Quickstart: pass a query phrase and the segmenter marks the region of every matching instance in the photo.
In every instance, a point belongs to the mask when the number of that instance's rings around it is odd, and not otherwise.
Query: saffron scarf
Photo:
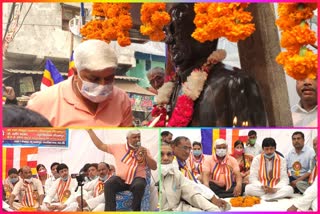
[[[225,156],[225,158],[220,162],[213,154],[213,159],[215,163],[215,165],[212,170],[211,172],[212,176],[212,180],[219,180],[219,178],[222,174],[224,177],[226,187],[226,191],[230,189],[232,185],[233,177],[232,169],[230,165],[229,167],[227,163],[228,157],[229,156]]]
[[[23,186],[25,190],[25,194],[23,195],[21,203],[23,207],[34,207],[36,203],[36,198],[34,194],[33,187],[33,183],[28,183],[24,181],[23,184]]]
[[[109,177],[104,181],[103,181],[99,179],[98,180],[98,181],[94,189],[94,197],[95,197],[103,193],[104,189],[104,184],[111,176],[110,174]]]
[[[266,167],[266,163],[265,159],[264,154],[261,154],[261,155],[258,173],[260,182],[265,186],[267,186],[273,188],[274,188],[276,184],[280,181],[281,171],[281,157],[277,154],[275,152],[275,155],[273,159],[272,172],[270,173],[267,172]]]
[[[308,182],[310,185],[314,182],[315,179],[318,174],[317,157],[315,157],[315,165],[309,177]]]
[[[192,170],[189,169],[185,161],[184,162],[177,159],[176,159],[178,163],[180,172],[187,178],[194,181],[194,182],[198,183],[198,182],[193,173]]]
[[[69,198],[71,193],[69,189],[69,188],[71,181],[71,177],[69,176],[67,181],[63,181],[61,178],[60,181],[58,185],[57,192],[59,201],[62,203],[63,203]]]
[[[202,165],[204,161],[204,156],[202,153],[199,159],[196,159],[193,154],[191,154],[189,160],[189,161],[193,174],[196,176],[200,174],[201,174],[202,170]]]
[[[125,181],[126,184],[131,184],[135,176],[136,170],[138,166],[138,162],[136,156],[135,151],[129,148],[128,144],[126,144],[126,153],[121,160],[121,162],[125,163],[125,164],[129,165],[129,168]]]

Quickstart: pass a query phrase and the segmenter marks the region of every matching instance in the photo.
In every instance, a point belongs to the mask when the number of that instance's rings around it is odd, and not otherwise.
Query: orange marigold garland
[[[250,23],[253,18],[250,12],[245,11],[249,4],[250,3],[195,3],[194,8],[195,13],[195,17],[194,21],[196,28],[192,35],[192,37],[201,42],[210,41],[217,39],[221,37],[226,37],[229,41],[234,42],[238,42],[239,40],[243,40],[252,34],[255,30],[254,24]]]
[[[94,16],[94,20],[90,21],[86,25],[82,27],[80,31],[84,38],[85,39],[98,39],[106,41],[108,44],[112,40],[117,40],[120,46],[127,46],[131,44],[131,41],[129,35],[129,31],[133,26],[131,15],[129,11],[130,9],[130,3],[93,3],[93,8],[92,15]]]
[[[309,78],[313,79],[317,77],[318,60],[317,54],[314,54],[311,50],[307,48],[307,45],[311,45],[315,44],[317,39],[315,32],[310,29],[309,25],[305,20],[311,19],[313,15],[313,10],[317,9],[317,3],[280,3],[278,9],[279,17],[276,21],[276,23],[282,31],[281,34],[281,46],[288,51],[282,52],[278,55],[276,59],[277,63],[283,65],[284,69],[288,75],[298,80]]]
[[[231,199],[230,198],[230,202],[233,207],[251,207],[256,204],[260,204],[260,199],[259,197],[251,196],[238,196],[240,197],[235,197]]]
[[[165,11],[166,7],[166,3],[143,3],[140,11],[141,15],[140,19],[142,23],[140,27],[140,32],[144,35],[145,35],[149,36],[151,40],[158,41],[162,41],[165,37],[165,35],[162,28],[170,22],[170,15]]]

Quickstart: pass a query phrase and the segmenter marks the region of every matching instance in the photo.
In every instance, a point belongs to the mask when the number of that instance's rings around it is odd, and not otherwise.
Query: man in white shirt
[[[9,198],[9,203],[10,209],[16,210],[22,208],[30,208],[39,209],[39,208],[42,204],[43,203],[44,195],[43,189],[41,181],[35,178],[32,178],[32,174],[31,169],[29,166],[26,166],[22,167],[22,173],[23,179],[20,179],[18,183],[14,186],[13,190]],[[19,196],[19,202],[21,203],[14,203],[15,196]]]
[[[57,170],[60,176],[53,184],[49,191],[44,199],[44,205],[42,206],[42,210],[47,211],[76,211],[76,205],[75,207],[71,207],[72,202],[75,202],[75,190],[78,184],[76,180],[71,178],[69,174],[69,170],[67,165],[63,163],[62,163],[58,165]],[[58,200],[59,201],[54,201],[55,196],[57,196]]]
[[[100,197],[100,201],[96,199],[95,198],[101,195],[104,195],[104,184],[111,176],[109,173],[109,166],[106,162],[102,162],[98,164],[98,169],[99,177],[87,183],[83,186],[83,207],[88,207],[90,211],[91,210],[96,211],[104,211],[105,204],[104,203],[105,201],[104,196]],[[78,206],[81,211],[81,196],[78,196],[77,199]],[[98,207],[99,205],[100,209]]]
[[[53,184],[60,176],[58,172],[57,171],[57,165],[58,167],[59,163],[55,162],[53,163],[52,163],[50,167],[52,175],[46,180],[45,185],[45,192],[48,193],[50,189]]]
[[[297,80],[296,83],[296,90],[300,98],[300,102],[293,106],[292,106],[291,110],[292,114],[293,126],[298,127],[317,127],[317,79],[307,79],[309,78],[302,80]]]
[[[250,170],[249,183],[245,188],[245,194],[247,195],[260,197],[265,200],[273,200],[286,197],[289,197],[293,195],[293,188],[289,184],[289,180],[287,175],[286,164],[286,160],[276,153],[276,141],[272,138],[265,138],[262,143],[263,153],[260,155],[255,156],[252,162]]]
[[[252,130],[251,129],[248,133],[248,141],[245,148],[245,153],[248,154],[252,155],[254,157],[259,154],[261,154],[262,150],[260,145],[256,144],[257,136],[257,135],[256,131]]]

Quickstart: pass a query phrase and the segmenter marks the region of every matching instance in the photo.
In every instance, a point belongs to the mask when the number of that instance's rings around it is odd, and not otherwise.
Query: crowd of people
[[[51,176],[43,164],[38,164],[36,168],[38,174],[32,175],[30,166],[22,167],[20,175],[16,169],[10,169],[8,172],[8,177],[4,182],[4,196],[11,210],[21,210],[30,209],[46,211],[112,211],[126,209],[136,211],[141,210],[141,206],[145,192],[150,192],[150,182],[151,170],[157,170],[157,163],[151,155],[149,150],[144,147],[141,143],[141,134],[139,130],[129,130],[126,135],[127,142],[120,144],[105,144],[99,139],[93,130],[88,129],[87,132],[94,145],[99,149],[113,155],[115,161],[115,165],[110,165],[104,162],[96,163],[86,163],[82,168],[79,173],[75,175],[69,173],[69,167],[64,163],[53,162],[51,166]],[[120,204],[116,204],[116,196],[118,193],[127,196],[124,200],[126,205],[131,201],[131,206],[124,207]],[[83,186],[83,193],[82,195],[79,186]]]
[[[187,137],[183,136],[176,137],[171,141],[166,141],[166,136],[172,136],[172,132],[166,131],[162,133],[161,160],[163,189],[161,190],[163,199],[162,206],[162,210],[188,211],[197,210],[222,210],[228,207],[223,199],[241,196],[256,196],[266,201],[276,201],[282,198],[292,198],[294,193],[299,194],[303,194],[303,198],[308,198],[308,200],[299,199],[299,201],[293,201],[293,206],[287,210],[305,210],[314,209],[317,200],[314,191],[317,174],[317,136],[313,140],[313,148],[304,144],[304,133],[299,131],[294,132],[291,137],[293,148],[285,157],[277,150],[277,144],[275,139],[268,137],[263,139],[262,143],[262,147],[256,144],[257,134],[254,130],[248,131],[248,142],[243,142],[240,140],[235,141],[232,148],[228,148],[228,143],[223,139],[216,139],[214,143],[214,153],[211,155],[204,155],[202,151],[202,145],[199,141],[191,143]],[[181,185],[181,191],[175,197],[174,201],[169,200],[176,185]],[[200,201],[207,201],[202,204],[193,202],[193,197]],[[183,192],[189,191],[190,195]],[[186,184],[186,190],[182,188]],[[213,204],[209,207],[208,202]],[[176,178],[171,178],[173,174]],[[196,191],[191,193],[191,189]],[[215,201],[219,198],[219,202]]]

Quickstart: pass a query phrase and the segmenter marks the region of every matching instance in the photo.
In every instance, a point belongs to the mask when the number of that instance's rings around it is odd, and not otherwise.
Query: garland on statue
[[[152,121],[150,126],[184,127],[188,125],[192,118],[194,107],[193,109],[194,102],[200,95],[202,91],[209,72],[211,67],[221,61],[227,56],[225,50],[216,50],[209,56],[206,62],[202,65],[200,69],[194,69],[191,73],[187,78],[187,82],[183,83],[182,90],[183,94],[178,97],[176,104],[171,117],[167,124],[166,117],[161,117],[161,115],[157,115],[153,114],[154,117],[159,117]],[[168,104],[173,91],[174,86],[174,82],[167,82],[158,90],[158,94],[155,99],[157,103],[162,107],[161,111],[158,110],[159,106],[155,106],[152,112],[160,112],[163,114],[167,114],[164,111],[163,105]]]
[[[308,48],[307,49],[307,45],[313,45],[317,40],[315,32],[311,30],[307,20],[313,18],[313,11],[317,9],[317,3],[281,3],[278,8],[279,18],[276,23],[281,30],[281,46],[287,49],[287,51],[281,53],[277,56],[276,61],[283,66],[287,74],[297,80],[308,78],[315,79],[317,76],[317,71],[318,65],[317,54],[314,54],[313,51]]]

